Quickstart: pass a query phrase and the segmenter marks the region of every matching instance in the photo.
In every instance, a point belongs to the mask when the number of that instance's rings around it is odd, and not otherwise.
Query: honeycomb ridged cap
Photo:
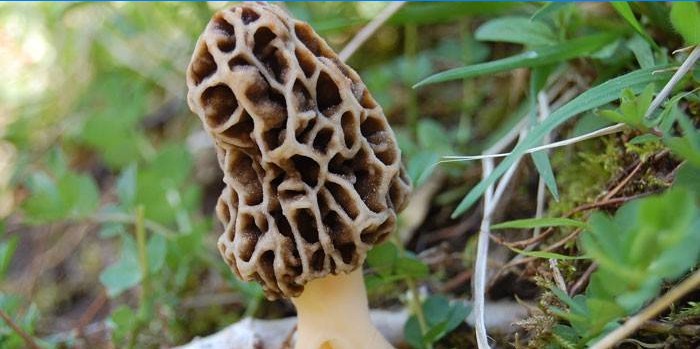
[[[308,24],[292,19],[277,6],[261,3],[245,3],[216,13],[199,39],[187,72],[188,103],[215,142],[218,160],[224,174],[225,188],[219,197],[216,212],[225,229],[218,241],[219,251],[234,273],[244,280],[261,282],[268,299],[299,296],[307,282],[329,274],[347,273],[361,266],[369,249],[386,238],[396,225],[396,214],[406,205],[411,186],[401,163],[401,155],[394,135],[380,107],[370,94],[357,73],[342,62],[324,40],[318,36]]]

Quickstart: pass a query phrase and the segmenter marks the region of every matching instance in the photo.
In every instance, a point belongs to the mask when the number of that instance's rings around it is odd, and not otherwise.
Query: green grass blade
[[[586,91],[568,103],[551,113],[549,117],[531,131],[525,139],[516,146],[513,150],[494,170],[491,175],[476,185],[463,199],[453,213],[451,217],[456,218],[472,206],[483,194],[488,186],[493,184],[497,179],[501,177],[510,166],[523,155],[526,150],[537,145],[546,134],[571,118],[581,113],[601,106],[618,99],[623,89],[630,88],[637,93],[641,92],[649,83],[664,82],[671,78],[672,72],[668,71],[653,73],[657,70],[668,68],[668,65],[645,69],[641,69],[607,81]]]
[[[550,218],[547,217],[543,218],[535,218],[515,220],[492,225],[491,229],[495,230],[502,229],[529,229],[547,227],[571,227],[586,228],[587,226],[585,223],[571,219],[565,218]]]
[[[618,36],[614,34],[606,33],[604,34],[596,34],[578,38],[556,45],[543,47],[524,52],[507,58],[468,66],[449,70],[433,75],[419,82],[412,87],[415,88],[429,84],[473,77],[481,75],[505,71],[523,67],[535,67],[568,60],[574,58],[585,56],[603,47]]]
[[[559,199],[559,195],[555,178],[549,159],[546,153],[542,151],[531,153],[531,157],[539,174],[544,181],[545,184],[555,200],[558,201]]]
[[[551,252],[541,251],[528,251],[517,249],[518,248],[508,247],[513,251],[519,254],[531,257],[550,259],[563,260],[587,259],[590,257],[582,256],[569,256]]]
[[[617,1],[610,3],[620,15],[622,17],[626,20],[631,27],[635,30],[646,40],[655,48],[659,47],[656,44],[646,32],[634,15],[628,3],[626,2]]]
[[[531,46],[551,45],[557,43],[557,37],[547,25],[541,22],[535,21],[531,21],[525,17],[501,17],[489,21],[480,26],[474,34],[475,40],[484,41],[507,42]]]

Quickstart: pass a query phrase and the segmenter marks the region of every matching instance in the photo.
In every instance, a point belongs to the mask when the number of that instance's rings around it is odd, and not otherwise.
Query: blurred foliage
[[[350,60],[385,111],[396,132],[408,173],[418,190],[426,183],[438,180],[439,193],[427,198],[426,217],[405,247],[397,238],[375,247],[367,256],[367,287],[373,304],[384,307],[405,303],[413,312],[405,327],[406,340],[413,348],[448,348],[455,335],[470,338],[474,335],[461,324],[471,309],[457,298],[469,297],[468,283],[441,293],[448,279],[472,267],[473,257],[437,263],[434,251],[444,247],[430,233],[455,227],[449,215],[469,217],[485,189],[552,130],[557,140],[577,136],[617,122],[629,125],[623,133],[547,152],[535,152],[523,165],[523,174],[502,219],[528,218],[495,227],[515,231],[552,227],[557,232],[543,241],[546,247],[577,228],[584,228],[580,240],[555,251],[514,251],[531,257],[560,259],[572,268],[565,281],[575,281],[589,262],[599,264],[585,292],[571,296],[555,288],[541,286],[527,299],[544,298],[548,320],[536,322],[535,330],[518,329],[518,337],[552,348],[583,347],[638,310],[698,263],[700,156],[698,69],[693,70],[672,89],[667,101],[651,115],[645,115],[652,100],[693,48],[672,55],[672,51],[698,43],[698,3],[428,3],[406,3]],[[259,285],[239,282],[219,258],[212,208],[221,188],[219,167],[198,121],[186,107],[184,74],[196,39],[220,3],[2,3],[0,11],[0,197],[0,309],[43,347],[95,347],[144,348],[176,345],[213,332],[245,316],[276,318],[294,314],[286,302],[265,302]],[[293,3],[283,4],[294,16],[308,22],[338,51],[387,4],[383,3]],[[530,132],[483,182],[474,162],[437,163],[443,155],[480,154],[522,124]],[[622,194],[635,198],[616,210],[603,206],[592,213],[567,213],[600,197],[634,161],[651,162]],[[474,248],[470,235],[478,230],[478,222],[444,241],[449,254],[465,255]],[[548,217],[533,220],[536,180],[540,174],[549,190]],[[669,314],[671,324],[699,322],[697,298]],[[26,348],[23,338],[5,322],[0,322],[0,348]],[[546,119],[538,119],[538,96],[543,91],[556,105]],[[502,343],[518,342],[507,335]]]

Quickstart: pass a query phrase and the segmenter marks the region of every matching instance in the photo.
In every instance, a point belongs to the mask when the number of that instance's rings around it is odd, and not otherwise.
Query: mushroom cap
[[[406,205],[411,186],[401,162],[401,155],[394,135],[380,107],[370,94],[358,74],[340,60],[330,47],[305,23],[291,18],[277,6],[259,3],[245,3],[216,13],[199,39],[187,72],[188,103],[215,142],[218,160],[224,174],[225,188],[219,197],[216,212],[225,229],[218,241],[219,250],[234,273],[244,280],[256,280],[261,283],[268,299],[299,296],[307,282],[330,274],[347,273],[361,266],[370,247],[386,239],[396,226],[396,214]]]

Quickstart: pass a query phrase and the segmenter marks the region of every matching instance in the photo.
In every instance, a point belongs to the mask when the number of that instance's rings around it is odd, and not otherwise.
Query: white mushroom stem
[[[297,311],[298,317],[296,349],[355,349],[359,348],[388,349],[394,348],[382,335],[371,322],[364,282],[362,268],[358,268],[349,274],[331,275],[309,282],[300,296],[292,299]]]

